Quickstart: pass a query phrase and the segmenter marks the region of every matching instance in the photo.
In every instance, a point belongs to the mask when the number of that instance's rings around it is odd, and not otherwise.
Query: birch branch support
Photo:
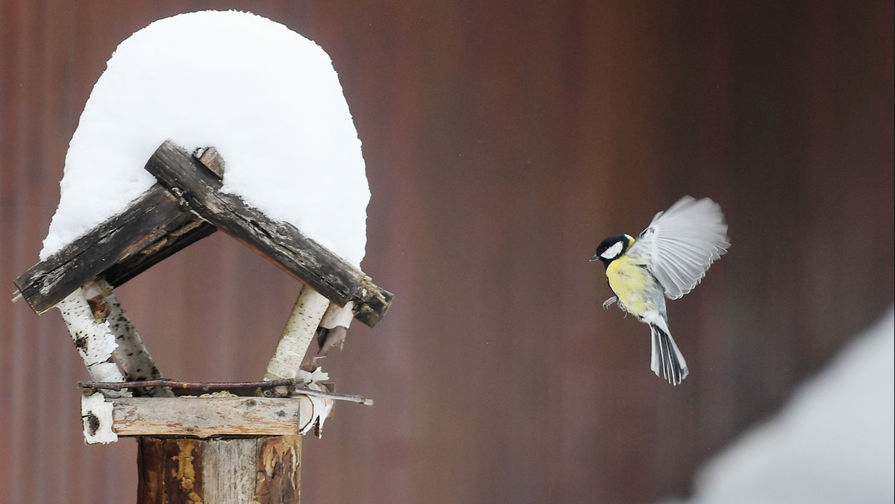
[[[111,356],[117,347],[115,335],[104,321],[99,323],[94,317],[93,313],[82,288],[77,288],[57,305],[73,340],[76,348],[83,361],[92,380],[97,381],[124,381],[125,377]],[[116,395],[130,395],[129,391],[116,392]]]
[[[303,286],[284,329],[283,333],[273,357],[268,364],[264,379],[268,381],[295,378],[309,346],[330,302],[326,298],[308,286]]]
[[[118,366],[127,381],[136,381],[151,380],[160,378],[161,374],[138,332],[123,310],[114,293],[113,287],[103,279],[84,285],[85,296],[95,319],[98,323],[107,323],[108,328],[115,337],[116,347],[112,354],[112,359]],[[139,388],[133,387],[138,395],[146,395],[158,397],[173,397],[173,392],[167,387]]]
[[[347,336],[347,332],[353,318],[353,302],[349,302],[344,306],[340,306],[334,303],[330,304],[323,317],[317,331],[318,356],[323,357],[327,355],[332,349],[337,348],[342,349]]]

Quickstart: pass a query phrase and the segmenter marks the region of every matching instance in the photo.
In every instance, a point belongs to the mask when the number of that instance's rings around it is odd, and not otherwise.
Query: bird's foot
[[[608,310],[612,305],[618,301],[618,297],[616,296],[612,296],[603,302],[602,306],[604,310]]]

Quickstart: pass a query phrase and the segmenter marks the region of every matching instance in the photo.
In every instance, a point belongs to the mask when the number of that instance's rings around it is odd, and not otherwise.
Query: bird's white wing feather
[[[710,265],[727,251],[730,244],[727,235],[727,227],[719,205],[707,197],[698,200],[686,195],[664,212],[657,213],[648,227],[643,231],[627,253],[630,257],[643,260],[664,289],[666,296],[671,299],[677,299],[688,293],[701,281]]]

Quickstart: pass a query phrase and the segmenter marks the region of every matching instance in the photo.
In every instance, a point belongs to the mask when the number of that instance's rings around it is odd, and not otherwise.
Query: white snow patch
[[[718,504],[878,503],[892,502],[895,497],[895,360],[895,313],[891,307],[882,318],[852,343],[820,374],[800,388],[778,415],[748,432],[703,467],[697,474],[695,481],[695,496],[689,501],[665,501],[669,503]]]
[[[44,259],[124,208],[156,182],[143,168],[150,155],[167,138],[187,149],[214,145],[226,161],[223,190],[237,195],[275,220],[290,222],[305,234],[357,266],[363,260],[366,238],[366,208],[370,195],[358,136],[331,60],[320,46],[280,24],[250,13],[206,11],[179,15],[156,21],[120,43],[92,91],[70,143],[61,184],[60,201],[39,256]]]

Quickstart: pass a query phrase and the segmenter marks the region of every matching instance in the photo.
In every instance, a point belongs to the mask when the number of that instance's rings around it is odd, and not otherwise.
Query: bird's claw
[[[618,301],[618,297],[616,296],[612,296],[603,302],[602,306],[604,310],[608,310],[611,306],[613,304],[617,302]]]

